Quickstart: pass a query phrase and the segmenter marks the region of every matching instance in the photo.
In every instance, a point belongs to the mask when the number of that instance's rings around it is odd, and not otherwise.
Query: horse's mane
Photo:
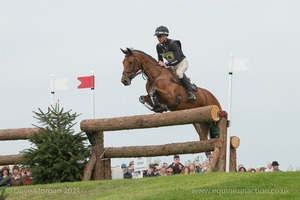
[[[157,60],[155,59],[150,55],[140,50],[138,50],[132,49],[132,51],[141,53],[149,57],[154,61],[157,62]]]

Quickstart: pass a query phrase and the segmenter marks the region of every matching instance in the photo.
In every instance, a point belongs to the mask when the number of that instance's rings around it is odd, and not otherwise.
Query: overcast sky
[[[240,137],[241,144],[237,151],[238,164],[243,163],[246,168],[265,166],[269,162],[277,160],[284,171],[289,167],[300,168],[300,160],[294,156],[300,152],[299,116],[300,110],[298,105],[300,101],[299,86],[300,62],[299,58],[300,46],[300,2],[296,0],[275,0],[271,1],[253,0],[249,1],[229,0],[225,1],[193,0],[184,1],[178,0],[154,1],[128,0],[124,1],[118,0],[103,1],[89,0],[66,0],[62,1],[44,0],[0,0],[0,108],[1,114],[0,129],[32,127],[36,122],[31,111],[36,111],[40,108],[45,111],[51,102],[50,87],[51,75],[55,74],[55,78],[68,78],[68,90],[56,92],[56,98],[65,109],[82,114],[78,119],[78,132],[80,120],[91,118],[91,91],[87,89],[77,90],[79,82],[76,77],[88,75],[94,70],[96,76],[95,103],[96,118],[102,118],[148,114],[152,113],[138,101],[139,96],[145,94],[145,80],[140,76],[134,79],[131,86],[125,87],[120,81],[123,68],[122,63],[124,55],[119,48],[132,47],[143,51],[157,58],[155,47],[158,41],[153,35],[155,28],[161,25],[168,26],[170,33],[169,38],[180,40],[189,63],[189,68],[186,74],[199,86],[209,90],[219,99],[224,111],[228,106],[229,79],[228,72],[229,54],[233,54],[235,58],[248,58],[250,71],[234,73],[231,117],[232,123],[231,134]],[[158,128],[144,130],[109,132],[105,134],[105,146],[151,145],[198,140],[198,136],[191,125],[174,127]],[[1,155],[15,154],[31,145],[27,141],[9,142],[0,141]],[[193,159],[198,155],[204,158],[204,154],[182,155],[182,161]],[[113,165],[129,162],[130,159],[113,159]],[[159,157],[164,161],[171,162],[170,157]]]

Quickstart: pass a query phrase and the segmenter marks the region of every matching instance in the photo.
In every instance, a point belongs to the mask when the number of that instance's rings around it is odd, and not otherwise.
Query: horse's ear
[[[132,51],[128,48],[125,49],[127,50],[124,50],[120,48],[123,53],[128,56],[131,56],[133,54]]]
[[[132,50],[127,47],[127,53],[128,51],[127,55],[129,56],[133,55]]]
[[[128,50],[123,50],[122,48],[119,49],[125,54],[129,53],[126,51]]]

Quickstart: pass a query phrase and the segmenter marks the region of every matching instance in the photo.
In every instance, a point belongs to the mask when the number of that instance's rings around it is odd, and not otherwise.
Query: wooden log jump
[[[161,145],[138,146],[116,147],[110,147],[105,150],[105,152],[104,156],[108,158],[119,158],[140,157],[163,156],[173,155],[178,154],[199,153],[207,151],[213,151],[215,146],[215,139],[210,139],[212,140],[201,141],[197,141],[181,143],[173,143]]]
[[[0,159],[0,165],[9,165],[22,162],[23,160],[23,158],[21,154],[17,154],[19,155],[4,155],[2,156],[1,154]]]
[[[0,140],[27,140],[30,135],[37,133],[39,133],[45,129],[37,128],[20,128],[18,129],[0,129]]]
[[[211,151],[215,152],[211,164],[210,169],[212,171],[225,171],[226,161],[226,149],[227,127],[227,118],[219,116],[219,110],[217,106],[205,106],[207,107],[202,107],[178,111],[168,112],[164,113],[134,116],[98,119],[90,119],[81,121],[80,127],[82,131],[90,133],[94,138],[96,142],[93,146],[92,155],[84,171],[83,180],[98,179],[110,179],[111,172],[109,166],[111,158],[145,157],[180,154],[197,153]],[[211,140],[179,143],[175,143],[160,145],[141,146],[113,147],[104,147],[104,131],[110,131],[134,129],[155,128],[157,127],[190,124],[198,123],[201,122],[218,122],[218,128],[220,132],[220,137]]]
[[[41,132],[45,130],[41,128],[20,128],[16,129],[0,129],[0,141],[17,140],[27,140],[30,135],[42,133]],[[0,165],[11,165],[13,164],[22,162],[23,159],[21,154],[17,154],[19,155],[1,155],[0,158]]]
[[[92,154],[84,170],[83,180],[88,180],[111,179],[111,167],[110,158],[116,158],[141,157],[159,156],[163,156],[179,154],[197,153],[211,151],[214,153],[210,163],[210,171],[225,171],[226,159],[227,118],[219,116],[219,110],[217,106],[207,106],[191,109],[155,114],[122,117],[98,119],[90,119],[81,121],[80,127],[82,131],[89,133],[96,140],[92,147]],[[155,128],[157,127],[190,124],[198,123],[200,122],[217,122],[220,134],[219,138],[212,139],[204,141],[199,141],[179,143],[173,143],[161,145],[137,146],[115,147],[104,147],[104,131],[110,131],[134,129]],[[30,135],[40,133],[45,129],[35,128],[22,128],[18,129],[0,129],[0,140],[26,140]],[[230,171],[236,171],[236,148],[238,148],[240,142],[238,137],[231,137],[230,161]],[[22,162],[23,158],[21,154],[17,155],[8,155],[0,156],[0,165],[8,165]]]
[[[205,106],[207,107],[202,107],[184,110],[178,111],[169,112],[157,114],[157,113],[153,114],[133,116],[121,117],[113,118],[95,119],[83,120],[80,125],[81,130],[87,132],[110,131],[132,129],[138,129],[158,127],[188,124],[191,124],[199,122],[206,122],[217,121],[221,118],[218,116],[219,108],[216,106]]]

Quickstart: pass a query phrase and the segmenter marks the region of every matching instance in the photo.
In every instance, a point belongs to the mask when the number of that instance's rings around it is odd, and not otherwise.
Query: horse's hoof
[[[144,96],[140,96],[139,100],[143,105],[145,102],[145,97]]]
[[[168,109],[167,105],[163,104],[161,104],[161,110],[164,111],[168,111]]]

